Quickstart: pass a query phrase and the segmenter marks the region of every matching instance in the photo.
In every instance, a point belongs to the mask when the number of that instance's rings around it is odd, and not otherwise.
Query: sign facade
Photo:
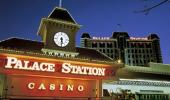
[[[6,55],[4,56],[0,55],[0,72],[5,73],[13,74],[14,73],[21,74],[36,75],[40,75],[58,77],[67,77],[76,78],[95,79],[107,79],[110,77],[114,77],[117,69],[114,68],[110,66],[102,64],[98,64],[82,62],[72,61],[60,60],[43,58],[22,56]]]
[[[95,97],[101,95],[101,89],[102,91],[101,83],[102,85],[101,80],[110,78],[115,77],[115,73],[117,69],[105,64],[99,64],[84,62],[73,61],[57,59],[45,58],[26,56],[20,55],[4,54],[0,54],[0,73],[6,75],[7,89],[6,94],[16,96],[20,96],[27,97],[25,96],[40,97]]]
[[[9,75],[8,78],[8,80],[12,80],[8,83],[8,85],[10,89],[11,90],[6,92],[11,95],[25,96],[46,97],[50,96],[55,97],[84,97],[86,96],[91,97],[95,97],[96,92],[94,91],[96,88],[96,80],[86,80],[72,79],[54,78],[37,77],[27,76]]]

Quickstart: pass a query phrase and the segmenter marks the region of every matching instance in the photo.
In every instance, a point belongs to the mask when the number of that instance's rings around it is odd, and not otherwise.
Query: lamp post
[[[113,89],[110,89],[111,99],[111,100],[115,100],[113,98]]]

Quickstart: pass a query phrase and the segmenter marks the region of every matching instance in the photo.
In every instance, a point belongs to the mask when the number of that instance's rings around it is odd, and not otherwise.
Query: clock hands
[[[61,47],[63,43],[63,37],[60,38],[61,43]]]
[[[66,33],[62,32],[57,32],[54,36],[54,40],[55,44],[59,46],[59,47],[63,47],[67,46],[69,42],[69,38]]]

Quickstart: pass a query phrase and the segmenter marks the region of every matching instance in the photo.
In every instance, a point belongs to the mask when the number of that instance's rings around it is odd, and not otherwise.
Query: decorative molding
[[[120,80],[122,81],[117,81],[112,84],[119,85],[131,85],[144,86],[154,86],[167,87],[168,86],[169,87],[170,86],[170,82],[162,82],[164,81],[160,82],[162,81],[158,82],[156,82],[152,81],[154,82],[144,81],[134,81]]]
[[[40,50],[47,55],[52,55],[60,57],[66,57],[70,58],[70,57],[74,58],[80,54],[76,52],[70,52],[57,50],[47,49],[42,48],[44,49]]]

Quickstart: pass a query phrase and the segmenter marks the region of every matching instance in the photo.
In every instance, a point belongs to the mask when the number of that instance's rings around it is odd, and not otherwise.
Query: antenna
[[[62,5],[62,0],[59,0],[59,6],[61,9]]]
[[[117,24],[116,26],[116,30],[117,32],[122,31],[122,25],[121,24]]]

